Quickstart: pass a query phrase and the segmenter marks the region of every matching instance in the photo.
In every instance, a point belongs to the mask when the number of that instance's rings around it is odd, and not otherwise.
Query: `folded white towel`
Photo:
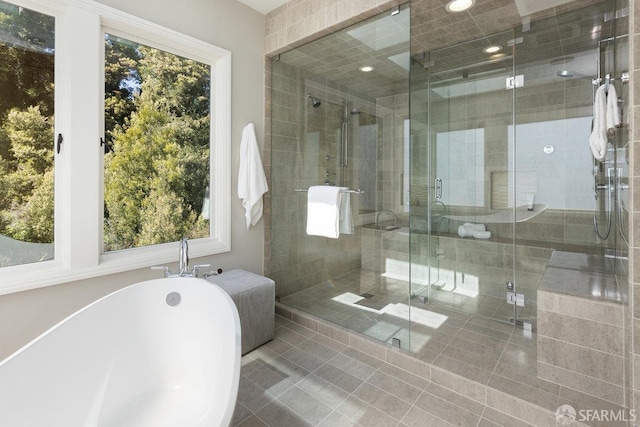
[[[308,191],[307,218],[307,224],[306,231],[308,235],[322,236],[332,238],[339,238],[339,227],[341,192],[342,188],[331,186],[311,186]]]
[[[350,193],[347,192],[348,188],[342,188],[340,207],[339,228],[339,234],[353,234],[354,232],[353,221],[351,207],[350,197]]]
[[[620,125],[621,121],[620,116],[620,110],[618,104],[618,99],[616,90],[613,84],[610,84],[607,93],[606,127],[608,135],[613,136],[615,132],[615,128]]]
[[[243,130],[240,148],[240,161],[238,179],[238,196],[242,201],[243,206],[245,210],[246,224],[248,228],[257,224],[263,213],[263,208],[262,195],[268,191],[268,186],[261,159],[256,137],[253,123],[249,123]]]
[[[489,231],[476,231],[473,235],[474,238],[479,239],[487,239],[491,238],[491,232]]]
[[[484,224],[466,223],[458,227],[458,235],[461,237],[474,237],[475,232],[483,232],[487,229]]]
[[[474,234],[477,230],[471,225],[462,225],[458,227],[458,235],[461,237],[473,237]]]
[[[606,156],[607,140],[607,122],[606,118],[607,114],[607,108],[606,89],[605,85],[602,85],[596,90],[594,102],[593,119],[592,131],[589,140],[590,147],[594,158],[603,162]]]
[[[475,230],[476,231],[484,231],[486,230],[486,226],[484,224],[476,223],[465,223],[464,226],[469,226]]]

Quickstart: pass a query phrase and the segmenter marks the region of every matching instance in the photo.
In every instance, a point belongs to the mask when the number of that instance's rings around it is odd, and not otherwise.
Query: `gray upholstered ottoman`
[[[218,275],[208,277],[207,280],[219,286],[228,293],[236,305],[239,314],[241,329],[242,355],[269,341],[274,338],[275,283],[271,279],[239,269],[224,272]]]

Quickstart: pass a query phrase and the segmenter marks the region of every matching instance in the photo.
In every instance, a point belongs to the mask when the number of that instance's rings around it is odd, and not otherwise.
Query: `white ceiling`
[[[286,3],[289,0],[237,0],[242,3],[266,15],[269,12]]]

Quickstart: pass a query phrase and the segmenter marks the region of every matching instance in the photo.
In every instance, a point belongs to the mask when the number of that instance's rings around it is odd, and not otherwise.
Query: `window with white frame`
[[[210,125],[210,85],[211,67],[206,64],[105,32],[105,138],[107,146],[105,158],[105,175],[104,252],[178,241],[184,236],[190,239],[209,237],[209,171]]]
[[[55,54],[55,18],[50,15],[0,1],[0,268],[52,260],[54,255],[54,156],[51,143],[54,132],[54,76]]]
[[[36,74],[42,80],[48,76],[50,82],[32,81],[17,105],[7,107],[11,88],[0,87],[0,117],[0,209],[15,209],[6,213],[0,210],[0,224],[23,234],[11,234],[0,228],[0,255],[16,252],[5,241],[28,245],[30,257],[0,263],[3,275],[0,294],[177,261],[177,241],[184,236],[189,237],[191,258],[230,251],[230,52],[92,1],[36,0],[0,1],[0,56],[18,48],[34,57],[21,68],[13,67],[18,79],[27,82],[29,68],[46,62],[48,71]],[[24,42],[12,35],[6,17],[12,13],[16,22],[33,26]],[[22,123],[40,132],[37,137],[26,132],[14,132],[9,146],[9,131]],[[16,202],[7,203],[5,194],[26,193]],[[14,118],[8,113],[20,106],[22,117]],[[28,231],[37,238],[18,240]],[[24,190],[18,177],[32,185]],[[49,233],[43,238],[37,236],[41,229]],[[42,92],[43,98],[27,99]],[[55,128],[53,121],[54,103],[56,107]]]

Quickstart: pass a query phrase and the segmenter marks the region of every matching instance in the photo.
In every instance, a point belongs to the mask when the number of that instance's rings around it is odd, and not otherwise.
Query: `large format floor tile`
[[[508,425],[500,423],[515,421],[511,417],[421,376],[327,337],[276,315],[276,338],[270,342],[243,357],[239,392],[233,426],[269,426],[273,427],[296,426],[361,426],[365,427],[378,426],[408,427],[413,426],[459,426],[466,427]],[[451,329],[451,337],[441,336],[437,337],[442,343],[439,357],[457,366],[464,363],[455,359],[456,353],[452,350],[450,357],[444,355],[446,348],[456,349],[463,344],[471,347],[469,353],[485,360],[505,352],[509,345],[509,335],[492,332],[482,335],[484,325],[482,321],[471,325],[467,319]],[[500,376],[492,377],[492,372],[488,371],[484,383],[495,383],[511,390],[518,387],[516,381]],[[560,391],[546,384],[549,390],[539,397],[545,407],[550,405],[546,400]],[[510,366],[513,366],[513,351],[509,351]],[[525,393],[533,393],[531,384],[526,387]],[[481,369],[469,364],[469,369]]]

